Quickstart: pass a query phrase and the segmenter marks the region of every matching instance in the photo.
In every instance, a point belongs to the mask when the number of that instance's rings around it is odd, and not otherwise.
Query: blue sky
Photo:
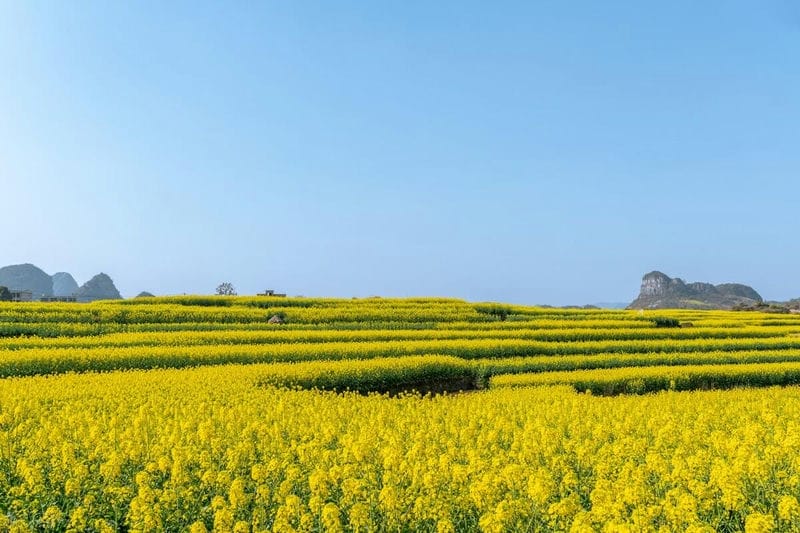
[[[691,280],[750,283],[769,299],[800,297],[798,229],[800,192],[800,10],[787,1],[563,2],[264,2],[260,3],[146,2],[0,2],[0,178],[5,199],[0,215],[4,235],[0,264],[32,262],[49,272],[69,270],[81,283],[100,270],[111,274],[123,294],[210,293],[220,281],[230,281],[244,294],[268,288],[309,296],[436,295],[527,303],[564,304],[631,300],[643,273],[655,269]]]

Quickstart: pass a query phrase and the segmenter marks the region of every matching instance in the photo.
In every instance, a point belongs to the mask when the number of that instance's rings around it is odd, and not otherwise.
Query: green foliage
[[[216,294],[220,296],[233,296],[237,295],[235,287],[229,282],[222,282],[216,289]]]
[[[421,392],[441,392],[474,389],[476,382],[476,374],[474,366],[458,358],[441,356],[420,356],[399,359],[395,358],[383,358],[370,360],[340,361],[315,361],[300,363],[271,365],[264,373],[261,384],[287,387],[314,388],[324,390],[391,393],[415,390]]]
[[[270,314],[270,319],[271,321],[274,317],[275,318],[279,319],[282,323],[286,322],[287,318],[287,314],[285,311],[281,310],[274,313]]]
[[[501,321],[505,321],[513,311],[510,306],[497,304],[491,303],[493,304],[479,304],[475,306],[476,311],[483,314],[487,314]]]
[[[800,384],[800,362],[786,362],[784,363],[770,363],[719,365],[695,365],[637,368],[628,368],[525,374],[495,376],[490,381],[490,387],[513,387],[537,385],[570,385],[580,392],[589,392],[599,395],[642,394],[668,390],[679,391],[721,389],[727,389],[739,387],[758,387],[796,385]]]
[[[661,328],[681,328],[680,320],[674,318],[658,317],[654,317],[653,321],[656,327]]]
[[[0,301],[11,301],[12,297],[10,290],[8,288],[4,286],[0,286]]]

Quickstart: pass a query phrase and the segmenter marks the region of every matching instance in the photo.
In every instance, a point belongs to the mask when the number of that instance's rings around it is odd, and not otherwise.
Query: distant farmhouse
[[[286,294],[282,293],[276,293],[274,290],[268,289],[261,293],[257,293],[257,296],[266,297],[286,297]]]
[[[29,302],[33,301],[33,292],[29,290],[11,290],[11,302]]]
[[[36,301],[52,303],[53,302],[76,302],[77,298],[74,296],[43,296],[35,300],[34,299],[32,290],[10,290],[11,298],[10,302],[31,302]]]

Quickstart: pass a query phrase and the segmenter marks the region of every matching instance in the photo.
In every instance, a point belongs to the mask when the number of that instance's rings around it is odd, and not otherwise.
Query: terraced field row
[[[496,304],[475,304],[451,299],[358,300],[274,298],[174,297],[96,303],[91,305],[51,304],[0,304],[0,377],[77,372],[235,364],[276,364],[267,382],[278,385],[360,390],[395,390],[401,387],[429,388],[433,368],[441,381],[451,381],[464,389],[516,384],[571,383],[564,371],[593,370],[597,376],[610,376],[614,391],[641,389],[624,383],[640,380],[645,368],[651,384],[641,390],[668,389],[673,378],[656,380],[655,375],[674,376],[675,367],[726,365],[729,374],[741,369],[743,385],[790,383],[792,378],[780,368],[800,362],[800,316],[708,311],[634,311],[537,308]],[[756,363],[763,373],[774,369],[775,380],[754,378],[748,366]],[[268,322],[273,316],[281,316],[281,325]],[[451,390],[457,387],[442,383],[438,388]],[[706,380],[703,387],[713,386],[718,380]],[[503,374],[529,374],[506,378]],[[579,389],[585,382],[574,381]]]

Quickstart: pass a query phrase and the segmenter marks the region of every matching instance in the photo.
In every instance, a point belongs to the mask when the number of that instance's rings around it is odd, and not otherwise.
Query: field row
[[[292,350],[293,345],[277,345],[284,350],[270,350],[265,346],[209,346],[170,348],[137,347],[88,350],[22,350],[5,352],[0,360],[0,376],[6,377],[75,372],[108,371],[132,369],[177,368],[213,365],[271,363],[270,383],[283,386],[315,387],[369,391],[397,391],[405,386],[419,390],[458,390],[485,386],[488,379],[493,376],[534,372],[546,382],[549,376],[565,371],[596,369],[599,375],[615,369],[654,367],[710,366],[724,364],[743,368],[749,365],[769,363],[771,369],[780,369],[779,363],[800,363],[800,349],[788,350],[682,352],[662,353],[603,353],[587,355],[499,357],[495,350],[488,349],[484,355],[466,359],[458,356],[459,349],[450,354],[443,352],[397,352],[388,354],[384,346],[369,351],[361,344],[345,344],[336,352],[307,352],[307,347],[320,345],[301,345],[303,350]],[[433,377],[431,370],[447,372]],[[540,384],[534,375],[530,384]],[[751,385],[758,386],[761,382],[751,381]]]
[[[139,322],[135,323],[115,322],[113,316],[95,320],[79,317],[73,321],[70,317],[42,322],[17,316],[15,321],[5,322],[0,321],[0,338],[26,336],[49,337],[76,336],[91,336],[118,333],[156,332],[259,331],[370,331],[429,330],[516,331],[536,331],[584,330],[591,329],[599,331],[628,330],[639,329],[646,331],[654,331],[654,321],[647,319],[598,321],[594,320],[573,321],[555,320],[496,321],[478,322],[453,321],[449,322],[431,321],[366,321],[270,324],[266,315],[257,320],[241,322],[181,321]],[[692,330],[723,329],[730,331],[745,327],[788,328],[800,328],[800,321],[755,319],[746,321],[716,320],[709,319],[693,322]]]
[[[687,364],[683,361],[666,367],[663,361],[650,361],[640,366],[626,366],[622,360],[619,366],[592,367],[588,370],[558,371],[545,371],[535,358],[467,361],[449,356],[419,356],[348,361],[314,361],[298,363],[280,363],[267,366],[262,372],[262,383],[280,387],[347,391],[393,393],[404,391],[430,392],[461,391],[485,388],[532,386],[570,385],[580,392],[590,391],[596,394],[639,394],[663,390],[687,390],[800,384],[800,353],[789,359],[780,354],[773,358],[745,358],[733,364],[719,364],[725,357],[710,359],[704,364]]]
[[[718,351],[787,350],[800,349],[800,337],[795,336],[762,338],[720,338],[640,340],[611,340],[597,341],[551,342],[511,338],[420,340],[397,340],[352,342],[276,343],[227,343],[188,345],[165,345],[104,346],[81,348],[68,345],[26,349],[22,348],[2,351],[3,357],[24,357],[26,353],[40,352],[88,354],[93,351],[111,354],[115,352],[125,353],[126,348],[144,354],[202,352],[209,353],[235,351],[261,353],[263,357],[286,360],[331,359],[404,355],[424,353],[440,353],[459,356],[463,358],[498,357],[517,355],[548,355],[552,356],[584,354],[615,353],[678,353]]]
[[[754,326],[735,329],[727,328],[654,328],[614,329],[580,328],[552,330],[544,329],[502,330],[447,329],[375,330],[292,330],[278,329],[251,331],[223,330],[213,331],[186,331],[132,332],[76,337],[12,337],[0,338],[0,349],[12,349],[58,347],[79,348],[124,346],[185,346],[227,344],[276,344],[348,342],[451,340],[496,339],[535,340],[546,342],[585,342],[605,340],[621,341],[630,340],[636,341],[722,339],[761,339],[800,338],[800,326]]]
[[[228,324],[265,322],[275,314],[284,317],[289,324],[311,324],[397,322],[414,323],[424,322],[437,323],[462,322],[468,323],[507,322],[512,329],[513,322],[560,323],[590,327],[617,322],[647,322],[657,317],[666,315],[682,322],[735,325],[754,324],[800,324],[800,316],[751,313],[734,315],[729,312],[651,311],[644,312],[600,310],[562,310],[466,303],[454,300],[448,301],[410,304],[404,300],[383,300],[379,306],[367,300],[351,301],[334,301],[328,304],[303,306],[292,300],[268,300],[262,305],[258,306],[241,303],[221,306],[194,306],[163,302],[171,299],[154,299],[152,304],[144,304],[137,299],[118,302],[99,302],[77,306],[70,304],[46,303],[0,304],[0,324],[25,323],[139,324],[176,323],[209,323]]]
[[[570,385],[579,391],[590,391],[597,394],[637,394],[665,390],[721,389],[739,387],[759,387],[779,385],[800,385],[800,362],[782,363],[709,365],[659,366],[650,367],[583,370],[560,372],[532,373],[494,376],[490,381],[490,387],[507,387],[557,385]]]

